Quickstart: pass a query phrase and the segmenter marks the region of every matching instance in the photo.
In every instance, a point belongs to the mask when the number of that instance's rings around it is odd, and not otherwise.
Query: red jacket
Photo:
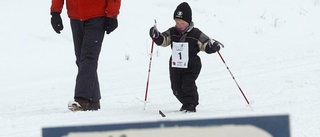
[[[119,13],[121,2],[121,0],[66,0],[67,2],[66,1],[67,10],[69,18],[74,19],[78,19],[84,21],[91,18],[104,16],[108,17],[117,18],[117,17]],[[52,12],[57,12],[61,13],[64,3],[65,0],[52,0],[51,11]]]

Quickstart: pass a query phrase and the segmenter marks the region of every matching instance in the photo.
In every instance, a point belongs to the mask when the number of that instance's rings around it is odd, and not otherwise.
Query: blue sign
[[[147,122],[135,123],[113,124],[102,125],[84,126],[57,127],[42,128],[42,136],[45,137],[152,137],[201,137],[238,137],[242,136],[249,137],[290,137],[289,119],[289,115],[278,115],[276,116],[268,116],[246,117],[233,118],[213,119],[203,119],[189,120],[169,121]]]

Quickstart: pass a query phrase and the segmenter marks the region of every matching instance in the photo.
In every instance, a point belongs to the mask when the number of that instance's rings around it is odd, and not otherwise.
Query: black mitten
[[[150,37],[156,39],[159,37],[160,33],[157,29],[156,27],[151,27],[149,33]]]
[[[106,27],[105,25],[106,34],[109,34],[115,30],[118,26],[118,22],[116,18],[114,18],[106,17]]]
[[[210,40],[208,43],[208,44],[205,49],[205,52],[209,54],[214,53],[220,50],[221,46],[221,43],[217,42],[219,41]]]
[[[215,51],[219,51],[221,47],[220,48],[220,43],[218,41],[214,41],[216,42],[210,44],[210,48]]]
[[[63,25],[62,20],[60,14],[61,13],[55,12],[51,12],[52,17],[51,18],[51,24],[53,28],[56,32],[56,33],[60,34],[60,31],[63,30]]]

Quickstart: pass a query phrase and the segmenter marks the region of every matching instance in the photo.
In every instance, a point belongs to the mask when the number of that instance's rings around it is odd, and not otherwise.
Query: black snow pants
[[[170,64],[169,66],[171,84],[171,88],[173,92],[173,93],[179,101],[183,104],[194,104],[195,106],[199,104],[199,97],[197,89],[196,82],[195,82],[198,77],[199,76],[202,65],[199,56],[195,56],[195,57],[189,59],[188,68],[173,68],[171,65],[171,57],[169,62]]]
[[[76,79],[75,92],[75,97],[81,97],[93,101],[99,101],[101,98],[100,90],[97,71],[99,54],[100,54],[102,44],[105,33],[105,17],[98,17],[83,21],[72,19],[70,20],[72,30],[74,46],[75,53],[76,59],[76,64],[78,68],[78,71]]]

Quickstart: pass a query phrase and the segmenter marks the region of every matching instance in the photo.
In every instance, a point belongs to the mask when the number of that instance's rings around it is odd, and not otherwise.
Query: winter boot
[[[185,104],[184,103],[180,109],[180,111],[186,111],[186,106],[188,105]]]
[[[96,110],[100,109],[100,102],[98,101],[94,101],[90,102],[89,106],[89,110]]]
[[[69,102],[68,107],[71,111],[85,111],[89,110],[90,103],[89,100],[88,100],[84,98],[75,98],[75,100],[71,102]]]
[[[191,112],[196,112],[196,105],[192,104],[183,104],[181,108],[180,107],[180,111]]]

